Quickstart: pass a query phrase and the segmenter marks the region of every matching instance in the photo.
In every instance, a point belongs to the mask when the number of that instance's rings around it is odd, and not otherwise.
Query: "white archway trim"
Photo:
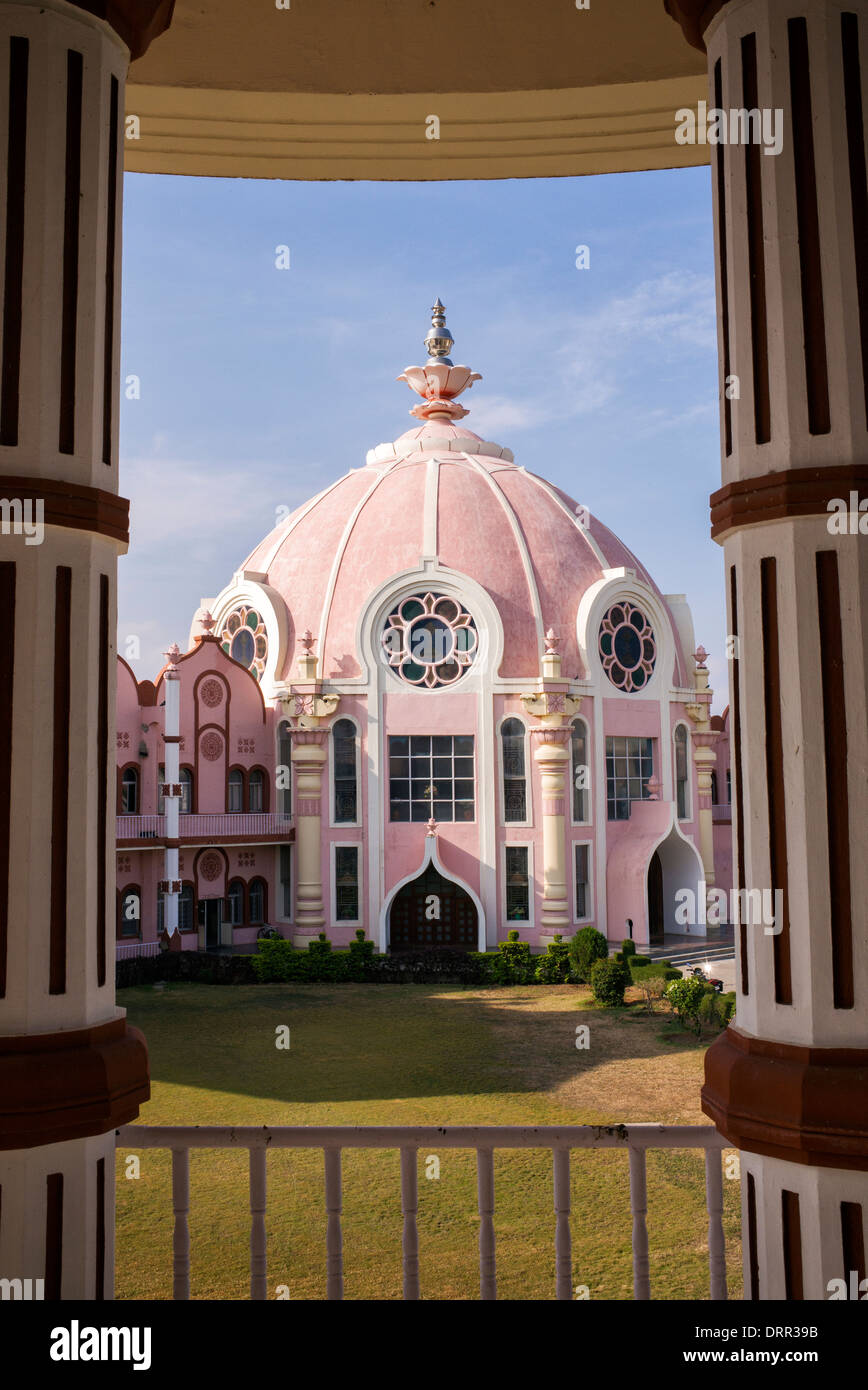
[[[215,621],[214,634],[218,636],[229,613],[240,604],[248,604],[261,614],[265,622],[268,642],[268,652],[265,666],[260,684],[264,698],[268,700],[274,697],[277,672],[282,670],[286,659],[289,626],[286,606],[281,595],[271,586],[248,577],[244,571],[239,571],[228,586],[213,600],[210,610]]]
[[[676,651],[671,618],[657,594],[633,570],[622,567],[605,571],[603,577],[588,588],[582,596],[577,613],[577,641],[589,678],[606,698],[665,700],[671,687]],[[606,611],[619,600],[628,600],[645,610],[651,619],[657,645],[657,655],[654,671],[646,687],[639,692],[621,691],[609,682],[600,659],[597,640],[600,622]]]
[[[403,691],[420,688],[408,686],[382,659],[380,636],[389,613],[402,599],[420,591],[439,591],[459,601],[473,616],[479,640],[476,658],[464,675],[450,688],[481,693],[486,672],[489,686],[493,672],[499,669],[503,654],[504,638],[502,623],[496,606],[485,589],[463,573],[433,562],[427,562],[416,568],[399,572],[372,594],[360,613],[356,630],[356,644],[364,669],[361,677],[339,682],[340,689],[348,691],[359,686],[369,686],[374,672],[381,671],[380,690]],[[421,693],[435,696],[440,693],[439,689]]]
[[[378,932],[380,953],[386,953],[388,945],[388,923],[391,904],[398,893],[402,888],[416,879],[432,864],[443,878],[453,883],[467,893],[476,907],[478,919],[478,931],[477,950],[483,953],[486,949],[485,914],[481,900],[468,883],[444,867],[439,856],[437,835],[426,834],[423,856],[420,866],[397,882],[385,896],[380,912]]]

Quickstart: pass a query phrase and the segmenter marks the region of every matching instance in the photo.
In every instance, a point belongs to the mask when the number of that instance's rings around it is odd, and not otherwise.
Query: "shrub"
[[[736,993],[733,991],[719,995],[719,1003],[721,1006],[724,1026],[726,1025],[734,1018],[736,1010]]]
[[[636,955],[636,950],[635,943],[630,939],[625,939],[622,943],[622,957],[626,963],[627,957]]]
[[[703,981],[691,978],[671,981],[666,988],[666,997],[683,1027],[690,1025],[699,1037],[701,1030],[700,1008],[706,993]]]
[[[597,959],[592,966],[590,973],[590,981],[594,998],[607,1007],[623,1006],[625,990],[630,983],[630,974],[622,962],[606,959]]]
[[[349,943],[348,977],[354,981],[359,982],[364,981],[367,977],[369,966],[374,954],[374,942],[367,939],[363,929],[358,929],[355,934],[355,940]]]
[[[503,985],[532,983],[535,976],[535,969],[531,956],[529,943],[520,941],[518,930],[509,930],[507,942],[498,943],[498,955],[492,958],[491,969],[493,983]]]
[[[588,926],[583,928],[574,935],[569,944],[569,956],[575,976],[581,981],[590,982],[593,963],[608,959],[608,945],[605,937],[593,927]]]
[[[571,970],[569,955],[569,943],[563,941],[561,935],[557,934],[548,945],[546,953],[538,963],[535,970],[535,979],[541,983],[552,984],[563,983],[568,980]]]

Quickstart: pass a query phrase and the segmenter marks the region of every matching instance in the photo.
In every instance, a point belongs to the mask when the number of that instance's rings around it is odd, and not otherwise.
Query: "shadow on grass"
[[[271,985],[222,987],[179,983],[159,992],[147,987],[126,990],[118,996],[132,1023],[146,1033],[153,1081],[298,1106],[417,1099],[435,1096],[536,1095],[614,1062],[671,1057],[674,1049],[693,1053],[705,1045],[686,1033],[662,1039],[659,1014],[583,1007],[588,996],[567,985],[479,991],[439,985]],[[629,1094],[595,1097],[591,1104],[605,1103],[608,1123],[630,1120]],[[589,1047],[577,1050],[575,1033],[582,1023],[590,1027]],[[277,1029],[289,1027],[290,1049],[276,1047]],[[148,1105],[139,1118],[149,1123]]]

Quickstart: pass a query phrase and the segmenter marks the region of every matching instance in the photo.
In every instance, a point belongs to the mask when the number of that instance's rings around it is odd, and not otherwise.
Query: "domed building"
[[[429,360],[399,376],[417,396],[414,426],[288,516],[255,550],[193,621],[188,652],[173,651],[155,683],[139,682],[121,660],[118,691],[118,938],[132,950],[165,932],[184,947],[243,947],[268,925],[303,947],[323,929],[340,946],[361,929],[382,951],[441,946],[490,950],[514,928],[535,950],[590,923],[616,942],[705,931],[705,886],[730,886],[728,805],[715,806],[729,760],[726,719],[712,715],[707,673],[684,595],[663,595],[639,559],[598,519],[503,448],[466,428],[463,395],[480,376],[450,359],[453,344],[439,300],[425,341]]]

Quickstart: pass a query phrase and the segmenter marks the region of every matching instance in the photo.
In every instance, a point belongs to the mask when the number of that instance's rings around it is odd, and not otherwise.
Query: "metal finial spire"
[[[439,362],[447,366],[454,365],[448,355],[455,341],[446,326],[445,317],[446,311],[438,296],[431,311],[432,315],[432,325],[422,342],[429,352],[428,365]]]

